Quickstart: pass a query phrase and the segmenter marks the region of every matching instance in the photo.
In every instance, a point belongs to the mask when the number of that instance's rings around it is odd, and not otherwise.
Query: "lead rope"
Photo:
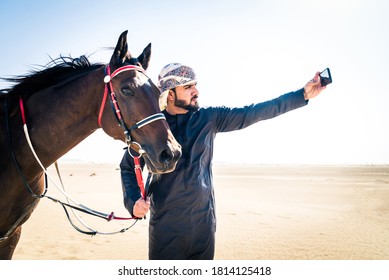
[[[138,185],[140,189],[142,198],[145,200],[146,200],[146,196],[144,184],[143,180],[142,171],[140,163],[140,156],[138,157],[134,157],[135,172]]]
[[[5,119],[6,129],[8,136],[8,144],[12,159],[25,187],[32,197],[36,198],[35,199],[15,222],[6,233],[6,234],[1,237],[0,238],[0,242],[9,238],[9,235],[13,233],[13,232],[20,224],[24,217],[28,214],[31,209],[33,209],[41,197],[46,193],[48,188],[47,183],[47,178],[45,174],[45,188],[44,192],[40,195],[36,195],[32,190],[22,172],[20,166],[17,161],[12,146],[12,136],[9,124],[8,111],[8,99],[6,98],[4,99],[5,115]]]
[[[45,175],[54,185],[60,192],[67,199],[68,203],[65,203],[59,200],[46,195],[46,193],[42,194],[39,198],[45,197],[53,201],[61,204],[66,214],[69,221],[74,228],[78,231],[84,234],[91,235],[101,234],[106,235],[120,233],[124,232],[131,228],[137,222],[138,218],[134,217],[118,217],[114,215],[114,212],[107,214],[94,210],[79,203],[68,194],[65,192],[61,177],[60,176],[60,181],[63,188],[60,188],[48,173],[46,169],[41,162],[34,149],[30,138],[26,121],[24,107],[22,98],[20,98],[19,102],[22,116],[24,133],[29,146],[36,160],[42,169]],[[82,212],[104,219],[108,221],[115,220],[135,220],[133,224],[126,228],[113,232],[103,232],[94,230],[89,226],[79,217],[74,213],[73,209]],[[83,226],[90,231],[85,231],[75,225],[70,216],[66,208],[67,207],[72,209],[74,215],[77,219]],[[73,203],[74,205],[70,204]]]

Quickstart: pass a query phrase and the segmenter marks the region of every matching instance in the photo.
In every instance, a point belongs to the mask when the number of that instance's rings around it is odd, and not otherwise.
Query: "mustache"
[[[198,95],[196,95],[192,97],[191,100],[198,99]]]

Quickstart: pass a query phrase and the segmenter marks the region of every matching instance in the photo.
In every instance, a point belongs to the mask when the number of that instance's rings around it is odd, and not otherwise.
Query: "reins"
[[[66,192],[63,184],[62,179],[59,175],[61,186],[60,188],[48,173],[47,169],[44,166],[37,155],[31,141],[28,130],[25,114],[24,106],[22,98],[19,99],[19,104],[21,111],[23,123],[23,128],[26,139],[32,153],[43,171],[45,175],[45,183],[46,187],[44,193],[40,195],[36,195],[32,190],[28,184],[25,178],[15,157],[14,156],[14,161],[20,171],[19,174],[23,179],[25,186],[33,197],[38,198],[47,198],[57,203],[61,204],[71,225],[78,231],[84,234],[90,235],[103,234],[113,234],[117,233],[124,232],[133,226],[136,222],[138,218],[134,217],[119,217],[115,216],[113,211],[109,214],[94,210],[78,202],[68,194]],[[98,231],[93,229],[89,226],[79,217],[74,213],[74,210],[81,212],[100,218],[107,220],[105,221],[118,220],[130,220],[135,219],[135,221],[130,227],[122,229],[118,231],[112,232],[104,232]],[[57,189],[66,199],[67,203],[60,200],[47,195],[47,179],[49,179]],[[77,219],[88,231],[82,229],[76,225],[70,216],[67,207],[71,209],[74,215]],[[58,167],[56,164],[57,173],[59,173]]]
[[[22,117],[24,133],[29,146],[34,156],[44,173],[45,179],[45,189],[43,193],[39,195],[35,194],[24,175],[13,151],[11,135],[8,117],[8,108],[7,101],[5,101],[6,116],[6,125],[9,137],[9,146],[12,158],[25,187],[28,191],[36,200],[32,203],[4,236],[0,237],[0,241],[6,239],[20,223],[30,209],[34,207],[38,200],[44,197],[61,204],[71,225],[78,231],[87,235],[123,233],[132,227],[140,219],[136,217],[121,217],[115,216],[113,211],[109,214],[104,213],[94,210],[79,203],[66,193],[59,171],[56,161],[55,165],[61,185],[61,189],[51,177],[37,155],[31,141],[28,130],[23,100],[20,96],[19,101],[19,105]],[[140,157],[145,153],[140,144],[132,140],[130,134],[132,130],[140,128],[155,121],[165,119],[165,117],[162,113],[158,113],[145,118],[128,129],[122,117],[121,113],[111,81],[117,75],[125,71],[132,70],[139,71],[145,74],[143,68],[133,65],[129,65],[118,68],[111,75],[109,64],[105,68],[105,75],[104,79],[105,87],[103,97],[98,116],[98,123],[100,127],[103,113],[108,94],[110,95],[110,100],[111,106],[120,126],[124,129],[125,141],[128,146],[128,152],[134,158],[136,179],[141,192],[142,198],[146,199],[145,187],[143,181],[142,172],[140,164]],[[126,228],[113,232],[102,232],[94,230],[90,227],[79,217],[73,212],[76,210],[108,221],[115,220],[136,220],[133,224]],[[67,203],[63,202],[58,199],[46,195],[48,188],[48,179],[50,179],[56,188],[66,197]],[[78,220],[88,231],[80,229],[72,220],[66,207],[69,207]],[[130,149],[131,144],[139,147],[139,156],[132,155]]]

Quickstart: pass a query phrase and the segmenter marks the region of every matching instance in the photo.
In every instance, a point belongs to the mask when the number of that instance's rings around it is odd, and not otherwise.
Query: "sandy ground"
[[[389,167],[369,166],[268,166],[214,165],[214,178],[217,208],[217,230],[215,259],[309,260],[313,259],[328,260],[389,260]],[[48,260],[102,259],[123,260],[127,259],[146,260],[148,247],[147,240],[148,220],[140,221],[125,233],[110,235],[98,235],[92,237],[78,233],[70,225],[61,206],[44,198],[28,222],[24,225],[21,239],[14,255],[14,259],[19,260],[41,259]],[[59,163],[66,189],[74,199],[91,208],[108,213],[114,211],[117,216],[128,216],[123,204],[119,170],[116,165],[84,163]],[[128,226],[133,222],[99,221],[82,214],[83,219],[91,226],[102,231],[116,231]],[[48,194],[57,197],[61,197],[51,182]],[[50,166],[49,173],[56,179],[54,168]]]

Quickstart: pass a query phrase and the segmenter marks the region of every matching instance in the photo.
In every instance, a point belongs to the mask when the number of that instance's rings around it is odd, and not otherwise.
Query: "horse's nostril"
[[[161,162],[170,163],[172,160],[174,156],[173,155],[172,151],[170,149],[166,149],[161,152],[160,157]]]

